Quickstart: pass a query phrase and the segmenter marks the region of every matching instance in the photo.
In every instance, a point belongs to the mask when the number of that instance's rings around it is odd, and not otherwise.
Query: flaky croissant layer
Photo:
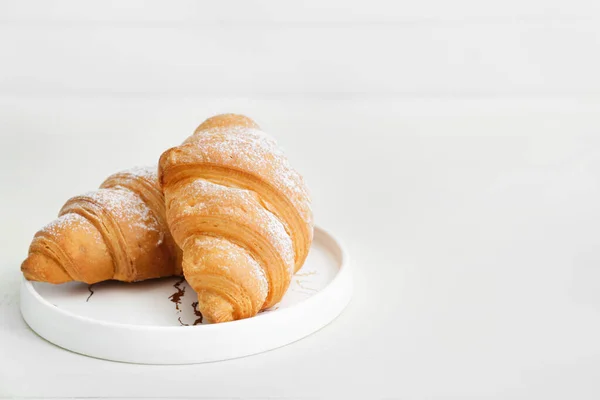
[[[273,138],[262,132],[254,121],[244,116],[225,114],[208,119],[180,146],[167,150],[161,157],[159,164],[159,180],[165,196],[167,220],[175,241],[183,249],[183,271],[187,280],[198,295],[198,308],[206,319],[212,322],[223,322],[250,317],[280,301],[289,286],[292,275],[304,264],[313,236],[313,220],[308,191],[301,176],[293,169]]]
[[[156,167],[132,169],[112,175],[96,191],[72,198],[62,207],[58,218],[36,233],[30,247],[28,256],[20,268],[27,279],[52,283],[62,283],[74,280],[90,284],[111,279],[129,282],[181,274],[181,252],[174,242],[167,225],[164,206],[164,199],[157,180]]]

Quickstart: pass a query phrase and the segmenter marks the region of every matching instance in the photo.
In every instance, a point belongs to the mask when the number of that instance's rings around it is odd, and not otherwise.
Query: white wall
[[[167,8],[160,1],[131,1],[95,2],[26,0],[0,2],[0,93],[8,95],[57,94],[83,95],[108,94],[180,95],[333,94],[379,94],[408,96],[580,95],[598,94],[600,87],[600,65],[598,13],[600,6],[596,1],[516,1],[437,0],[415,1],[323,1],[285,2],[274,0],[250,1],[172,1]]]

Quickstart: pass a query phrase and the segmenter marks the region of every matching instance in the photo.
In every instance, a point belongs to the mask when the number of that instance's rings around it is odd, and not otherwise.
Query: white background
[[[303,398],[496,399],[597,399],[600,395],[600,6],[596,1],[475,0],[369,1],[169,1],[40,1],[0,1],[0,396],[105,397]],[[154,163],[165,148],[179,143],[204,119],[218,112],[242,112],[254,118],[279,141],[312,189],[317,222],[345,240],[354,263],[355,295],[347,310],[329,326],[300,342],[264,354],[231,361],[192,366],[138,366],[91,359],[64,351],[42,340],[27,328],[18,311],[19,265],[36,230],[53,218],[66,198],[94,188],[109,174],[125,167]]]

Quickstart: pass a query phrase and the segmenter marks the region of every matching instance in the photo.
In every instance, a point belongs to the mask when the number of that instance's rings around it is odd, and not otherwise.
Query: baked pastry
[[[69,199],[59,212],[59,217],[36,233],[30,246],[28,258],[22,264],[21,269],[26,279],[59,284],[70,281],[80,281],[90,284],[111,279],[128,282],[181,274],[181,252],[173,240],[166,222],[163,196],[157,181],[156,167],[132,169],[115,174],[104,181],[99,190]]]
[[[159,180],[165,196],[167,221],[174,239],[183,251],[183,271],[185,278],[198,295],[198,308],[206,320],[215,323],[251,317],[280,301],[289,286],[293,273],[301,267],[308,253],[313,237],[313,219],[308,191],[301,176],[293,169],[273,138],[262,132],[254,121],[241,115],[226,114],[207,119],[182,145],[163,152],[159,164]]]

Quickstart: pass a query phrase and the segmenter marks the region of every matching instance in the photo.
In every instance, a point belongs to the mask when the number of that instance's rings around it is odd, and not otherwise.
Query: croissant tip
[[[21,265],[21,270],[24,276],[27,280],[45,282],[56,284],[68,282],[72,280],[70,276],[55,261],[43,254],[35,252],[33,252],[25,259]]]
[[[234,320],[233,309],[232,305],[224,298],[216,294],[208,292],[202,292],[198,294],[198,309],[208,323],[219,323],[232,321]]]
[[[213,128],[224,127],[230,127],[237,126],[241,127],[259,129],[259,125],[252,119],[244,115],[238,114],[229,113],[227,114],[221,114],[211,117],[207,119],[197,128],[195,132],[197,132]]]

